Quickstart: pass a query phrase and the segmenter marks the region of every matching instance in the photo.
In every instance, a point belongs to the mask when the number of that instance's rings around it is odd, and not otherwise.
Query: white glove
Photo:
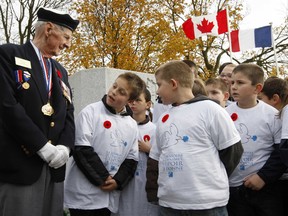
[[[45,162],[50,163],[51,160],[58,154],[58,150],[55,146],[48,142],[36,153],[45,161]]]
[[[57,145],[56,148],[58,150],[58,154],[50,161],[49,166],[54,168],[56,169],[62,166],[67,162],[69,158],[69,154],[70,152],[69,148],[63,145]]]

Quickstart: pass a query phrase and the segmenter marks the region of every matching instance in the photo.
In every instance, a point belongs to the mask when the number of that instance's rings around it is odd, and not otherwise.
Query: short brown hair
[[[145,90],[146,86],[145,82],[137,75],[134,73],[130,72],[126,72],[126,73],[121,74],[117,77],[120,78],[122,78],[126,80],[131,91],[130,95],[129,100],[136,100],[143,91]]]
[[[218,78],[208,78],[210,79],[206,80],[205,85],[208,86],[206,85],[210,85],[217,86],[215,87],[219,89],[223,92],[221,93],[229,92],[229,88],[227,84],[222,79]]]
[[[263,69],[259,66],[255,64],[247,63],[243,63],[241,64],[240,64],[234,68],[232,74],[241,73],[246,76],[248,77],[248,78],[252,83],[252,85],[255,85],[259,83],[263,84],[264,82],[264,73]]]
[[[155,75],[159,75],[163,80],[169,81],[172,79],[174,79],[178,81],[180,86],[190,88],[192,89],[193,84],[194,80],[193,75],[190,68],[187,64],[180,60],[173,60],[171,61],[166,63],[162,65],[156,70]]]

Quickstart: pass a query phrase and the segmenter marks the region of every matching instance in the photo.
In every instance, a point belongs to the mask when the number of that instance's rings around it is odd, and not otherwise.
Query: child
[[[135,74],[128,72],[118,76],[114,83],[102,100],[87,106],[80,112],[76,121],[76,132],[75,149],[72,162],[70,168],[67,173],[67,180],[65,183],[65,190],[64,203],[65,207],[69,209],[71,216],[87,215],[92,216],[96,215],[107,216],[118,210],[118,205],[120,192],[128,183],[132,178],[137,167],[138,155],[138,134],[137,125],[130,115],[131,110],[126,104],[130,101],[137,99],[145,87],[145,84],[141,78]]]
[[[147,160],[149,152],[150,152],[151,144],[155,144],[155,133],[156,127],[150,120],[146,112],[151,106],[151,96],[150,91],[146,89],[135,101],[128,103],[133,112],[133,117],[136,121],[138,125],[139,133],[138,141],[139,145],[139,159],[137,169],[134,177],[124,190],[121,193],[119,205],[119,210],[114,216],[152,216],[157,216],[159,207],[148,202],[146,196],[145,186],[146,180],[146,176]]]
[[[287,96],[288,92],[288,86],[287,81],[281,78],[275,77],[269,77],[264,83],[263,89],[261,91],[258,95],[258,99],[259,99],[268,104],[272,106],[282,113],[282,117],[280,114],[282,121],[282,132],[281,139],[282,137],[280,148],[280,157],[282,153],[283,154],[284,162],[286,161],[287,155],[283,152],[285,152],[285,146],[286,140],[288,137],[286,134],[287,129],[286,128],[287,110],[287,106],[284,110],[283,108],[285,105],[285,100]],[[288,170],[286,170],[286,172],[281,176],[280,181],[281,187],[281,191],[283,202],[284,215],[288,215],[288,208],[287,204],[288,200]]]
[[[208,94],[208,97],[215,100],[218,100],[221,106],[224,108],[226,107],[226,103],[229,98],[230,94],[229,93],[229,89],[226,83],[222,80],[218,78],[210,78],[205,82],[206,88],[206,90]]]
[[[259,99],[270,105],[274,107],[278,110],[281,110],[283,107],[284,100],[288,90],[288,85],[286,80],[276,77],[269,77],[264,83],[263,89],[261,91],[258,95],[258,99]]]
[[[192,91],[194,90],[195,93],[193,94],[197,96],[199,94],[207,95],[207,93],[205,91],[205,86],[200,80],[202,79],[198,78],[198,68],[196,64],[193,61],[186,59],[181,61],[188,65],[192,74],[193,74],[195,79],[193,79],[194,81],[197,80],[196,83],[196,85],[193,85]],[[160,115],[168,109],[172,105],[164,105],[161,99],[158,95],[156,103],[154,104],[153,111],[153,118],[152,122],[155,123],[158,121]],[[204,94],[203,93],[204,91]]]
[[[148,177],[152,173],[157,173],[158,161],[159,165],[158,185],[159,183],[158,193],[160,209],[160,216],[173,215],[227,215],[226,206],[229,196],[229,188],[227,175],[231,173],[238,163],[242,153],[242,146],[240,141],[240,137],[231,119],[225,110],[216,103],[205,97],[194,97],[191,90],[193,83],[193,77],[190,69],[186,64],[181,61],[171,61],[159,67],[155,74],[156,80],[158,87],[157,93],[161,98],[164,104],[172,104],[172,107],[162,114],[156,126],[156,145],[153,145],[150,151],[147,172],[147,192],[151,192],[150,189],[158,183]],[[149,201],[156,201],[155,197]]]
[[[256,216],[260,215],[273,216],[282,216],[282,211],[281,200],[279,194],[279,184],[277,180],[283,173],[286,169],[282,165],[277,147],[280,142],[281,128],[281,122],[277,114],[277,110],[271,106],[261,101],[257,101],[257,95],[262,89],[264,78],[264,72],[259,66],[252,64],[240,64],[233,70],[232,75],[231,91],[233,99],[238,103],[233,103],[226,108],[240,134],[244,150],[241,160],[238,166],[234,171],[229,178],[230,188],[230,197],[228,207],[229,216]]]

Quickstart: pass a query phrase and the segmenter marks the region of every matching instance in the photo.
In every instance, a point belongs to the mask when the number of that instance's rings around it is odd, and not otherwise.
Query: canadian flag
[[[203,16],[199,16],[190,18],[183,23],[182,27],[187,37],[192,40],[196,38],[201,37],[205,35],[214,35],[216,36],[223,33],[228,32],[228,22],[226,9],[224,9],[215,14],[212,14]]]

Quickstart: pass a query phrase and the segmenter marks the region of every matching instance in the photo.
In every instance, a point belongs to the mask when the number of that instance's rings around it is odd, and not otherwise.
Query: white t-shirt
[[[227,148],[240,141],[240,137],[229,115],[221,106],[210,100],[205,100],[198,102],[172,107],[159,118],[156,127],[156,145],[152,146],[149,156],[159,162],[158,192],[159,202],[161,206],[169,207],[175,209],[209,209],[226,205],[229,197],[229,187],[227,174],[224,166],[219,157],[219,151]]]
[[[89,105],[80,112],[76,120],[76,129],[75,146],[92,146],[98,155],[108,171],[112,176],[116,174],[120,166],[125,159],[133,159],[138,161],[139,156],[138,151],[138,131],[136,121],[129,116],[124,116],[113,114],[106,109],[102,101],[100,101]],[[70,166],[67,167],[67,174],[65,182],[64,207],[69,208],[90,210],[93,209],[107,208],[114,213],[118,210],[118,206],[120,191],[116,190],[111,192],[105,192],[90,182],[79,169],[72,158],[70,162]]]
[[[244,149],[240,162],[234,171],[229,178],[229,183],[231,187],[234,187],[242,185],[245,178],[250,175],[258,172],[263,166],[265,164],[271,153],[274,150],[273,145],[280,142],[281,134],[281,119],[277,116],[278,112],[275,108],[267,104],[260,100],[255,107],[244,109],[238,107],[237,103],[229,105],[226,109],[229,114],[234,121],[236,127],[239,132],[241,139],[242,145]]]
[[[287,105],[282,109],[281,118],[282,122],[282,126],[281,139],[288,139],[288,105]]]
[[[159,206],[152,204],[148,202],[146,193],[145,189],[146,181],[146,175],[147,163],[148,155],[143,152],[139,152],[139,159],[137,169],[134,177],[129,183],[122,191],[120,197],[118,213],[112,214],[112,216],[158,216],[158,212]],[[151,145],[155,144],[156,140],[155,134],[156,130],[156,126],[150,121],[147,123],[138,125],[139,133],[138,139],[142,141],[146,138],[150,141]]]
[[[165,112],[172,106],[170,105],[165,105],[161,103],[156,102],[153,107],[153,121],[152,119],[153,123],[155,123],[156,124],[160,116]]]

